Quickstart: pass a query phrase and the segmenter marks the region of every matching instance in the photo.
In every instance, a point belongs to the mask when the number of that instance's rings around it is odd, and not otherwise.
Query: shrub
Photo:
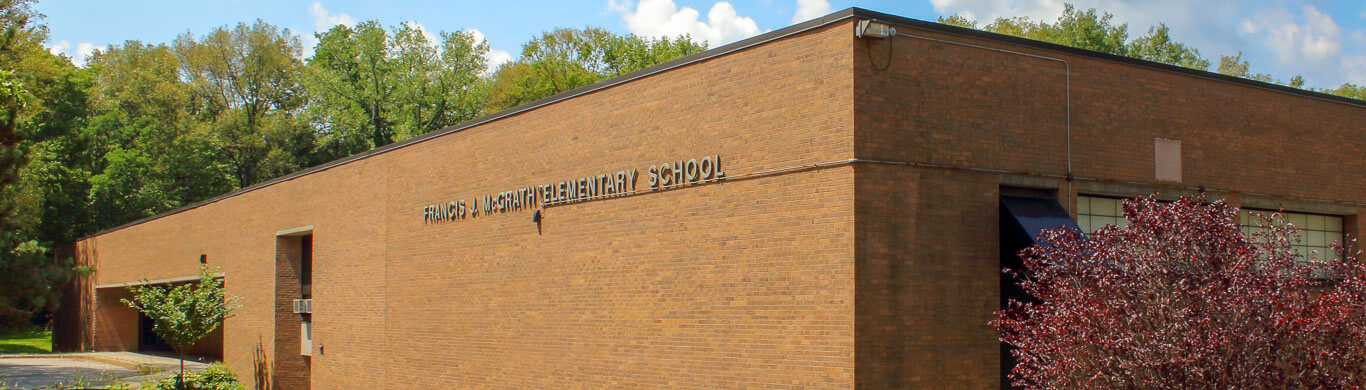
[[[245,390],[244,386],[240,384],[235,374],[222,363],[213,363],[206,369],[198,373],[186,374],[185,379],[185,390]],[[156,390],[176,390],[176,379],[172,377],[157,382],[145,388]]]

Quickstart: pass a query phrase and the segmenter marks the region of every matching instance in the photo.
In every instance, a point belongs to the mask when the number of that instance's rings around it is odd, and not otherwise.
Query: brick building
[[[195,275],[202,263],[219,269],[228,291],[246,304],[199,353],[221,356],[245,381],[275,388],[750,388],[1000,388],[1002,356],[995,332],[986,325],[1004,294],[998,271],[1033,220],[1077,222],[1083,229],[1118,222],[1115,198],[1156,193],[1169,197],[1202,191],[1250,209],[1285,209],[1308,227],[1305,251],[1362,231],[1357,217],[1366,207],[1366,102],[856,9],[850,9],[287,176],[84,238],[73,248],[79,260],[97,268],[69,297],[56,341],[66,349],[131,350],[154,347],[135,314],[118,302],[130,282],[173,283]],[[886,30],[859,27],[869,19],[896,28],[891,37],[873,37]],[[294,301],[311,298],[311,314],[295,314]]]

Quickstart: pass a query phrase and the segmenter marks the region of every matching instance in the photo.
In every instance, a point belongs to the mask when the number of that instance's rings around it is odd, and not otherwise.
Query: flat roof
[[[848,8],[830,14],[746,39],[564,92],[445,128],[393,143],[248,186],[228,193],[113,227],[76,239],[80,241],[186,211],[258,189],[374,156],[559,102],[674,69],[798,34],[851,18],[865,19],[937,32],[1022,46],[1072,55],[1116,62],[1160,71],[1225,82],[1358,107],[1366,108],[1365,101],[1211,72],[1100,52],[996,33],[920,20],[858,8]]]

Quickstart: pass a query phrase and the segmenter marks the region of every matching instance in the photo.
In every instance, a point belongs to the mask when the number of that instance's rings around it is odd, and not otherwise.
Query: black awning
[[[1044,230],[1065,226],[1081,231],[1078,226],[1067,211],[1055,199],[1009,196],[1001,196],[1002,224],[1011,223],[1013,228],[1027,236],[1029,241],[1035,244],[1042,244],[1037,241],[1037,236]],[[1001,228],[1006,229],[1007,225]]]

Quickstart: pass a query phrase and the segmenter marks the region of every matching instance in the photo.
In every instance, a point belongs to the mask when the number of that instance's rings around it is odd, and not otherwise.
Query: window
[[[1077,202],[1077,222],[1082,231],[1088,234],[1108,225],[1127,226],[1128,222],[1123,216],[1122,205],[1124,199],[1087,196],[1079,196]]]
[[[1300,261],[1307,262],[1311,251],[1316,251],[1318,259],[1338,259],[1337,255],[1329,246],[1334,243],[1341,243],[1344,237],[1343,232],[1343,220],[1341,216],[1332,216],[1286,212],[1282,212],[1284,220],[1300,230],[1299,242],[1291,243],[1300,257]],[[1260,218],[1252,215],[1253,213],[1270,214],[1274,211],[1252,210],[1245,209],[1240,211],[1240,224],[1245,235],[1265,230],[1261,227],[1262,222]]]
[[[300,271],[300,277],[302,298],[307,299],[311,298],[312,271],[313,265],[312,252],[312,235],[306,235],[301,238]]]

